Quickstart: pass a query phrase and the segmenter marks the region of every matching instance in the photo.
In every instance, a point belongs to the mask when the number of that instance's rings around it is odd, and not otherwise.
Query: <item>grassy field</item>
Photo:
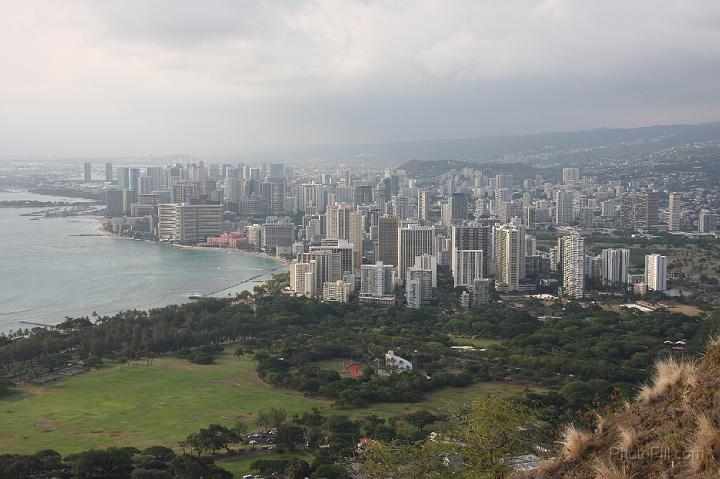
[[[501,340],[482,338],[471,338],[456,336],[451,338],[451,342],[455,345],[462,346],[472,346],[478,348],[486,348],[489,346],[502,344]]]
[[[0,451],[26,453],[51,447],[65,454],[88,448],[118,445],[132,445],[138,447],[160,444],[174,446],[188,434],[212,423],[233,424],[237,417],[252,423],[254,412],[271,407],[283,407],[291,414],[304,411],[314,406],[329,407],[329,402],[304,397],[294,392],[267,386],[254,374],[254,366],[249,358],[238,359],[224,353],[213,366],[195,365],[184,360],[172,358],[156,359],[150,367],[129,368],[116,366],[58,382],[48,387],[35,389],[0,401]]]
[[[0,451],[7,453],[30,453],[50,448],[65,454],[91,448],[132,445],[139,448],[155,445],[174,447],[189,434],[212,423],[231,425],[239,418],[248,423],[254,422],[254,412],[272,407],[284,407],[290,415],[306,411],[315,406],[330,412],[332,408],[330,401],[306,397],[293,391],[270,387],[255,375],[253,362],[248,358],[235,358],[226,353],[219,356],[216,364],[205,366],[195,365],[184,360],[173,358],[156,359],[149,367],[142,365],[136,368],[114,365],[41,388],[26,388],[23,392],[0,399]],[[508,394],[522,391],[524,386],[504,383],[481,383],[467,388],[448,388],[428,394],[424,402],[411,404],[381,404],[362,409],[337,408],[336,412],[353,416],[376,414],[384,417],[409,413],[422,409],[441,410],[447,408],[447,402],[463,403],[493,393]]]

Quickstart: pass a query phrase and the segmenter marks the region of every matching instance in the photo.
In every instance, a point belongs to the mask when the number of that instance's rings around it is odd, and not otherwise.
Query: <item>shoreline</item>
[[[256,257],[271,260],[286,270],[289,270],[290,261],[284,258],[266,254],[259,251],[238,249],[239,248],[229,248],[205,246],[193,245],[182,245],[166,243],[148,239],[141,239],[141,241],[160,245],[171,246],[176,248],[205,251],[220,252],[227,252],[251,255]],[[106,230],[100,225],[96,227],[96,232],[100,233],[109,238],[120,240],[136,240],[133,238],[125,237]],[[103,222],[100,217],[95,217],[99,222]]]

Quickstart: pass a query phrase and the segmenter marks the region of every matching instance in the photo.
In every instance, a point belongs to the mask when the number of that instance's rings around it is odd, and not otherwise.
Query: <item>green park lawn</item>
[[[305,397],[292,391],[274,388],[263,383],[256,375],[250,357],[239,359],[227,353],[219,356],[216,364],[203,366],[174,358],[156,359],[148,368],[144,364],[136,368],[113,366],[0,400],[0,449],[7,452],[28,453],[51,447],[65,454],[89,448],[131,445],[137,447],[159,444],[173,447],[190,433],[213,423],[231,425],[238,418],[251,423],[256,411],[273,407],[284,407],[290,414],[305,411],[314,406],[328,407],[330,402]]]
[[[485,338],[472,338],[457,336],[451,338],[452,345],[465,346],[472,346],[478,348],[486,348],[490,346],[503,344],[501,340]]]
[[[212,423],[231,425],[239,418],[250,426],[257,411],[273,407],[285,408],[290,416],[306,411],[315,406],[325,410],[353,416],[376,414],[384,417],[409,413],[422,409],[438,410],[447,409],[447,402],[462,403],[494,393],[504,394],[523,391],[523,385],[500,383],[480,383],[467,388],[447,388],[428,394],[423,402],[411,404],[379,404],[361,409],[333,408],[330,401],[307,397],[297,392],[268,386],[256,376],[252,360],[248,357],[236,358],[227,352],[220,355],[214,365],[196,365],[184,360],[170,357],[157,359],[148,367],[143,363],[137,367],[113,365],[40,388],[24,388],[21,392],[0,399],[0,451],[7,453],[31,453],[44,449],[54,449],[65,455],[86,449],[116,446],[133,446],[141,448],[156,444],[174,447],[189,434]]]

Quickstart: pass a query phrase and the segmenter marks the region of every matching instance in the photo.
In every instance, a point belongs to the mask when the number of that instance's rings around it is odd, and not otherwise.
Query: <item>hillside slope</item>
[[[705,355],[698,362],[680,362],[670,359],[657,362],[653,381],[641,389],[635,401],[626,404],[624,410],[598,419],[593,432],[578,430],[570,425],[564,432],[558,460],[545,463],[537,470],[524,476],[535,478],[588,478],[611,479],[634,478],[720,478],[720,338],[711,342]]]

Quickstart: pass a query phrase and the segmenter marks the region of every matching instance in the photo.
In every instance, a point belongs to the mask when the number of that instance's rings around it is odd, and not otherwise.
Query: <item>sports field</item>
[[[156,359],[149,367],[142,364],[136,368],[114,365],[40,388],[25,388],[23,392],[0,399],[0,451],[8,453],[31,453],[44,449],[55,449],[64,455],[86,449],[114,446],[133,446],[141,448],[153,445],[164,445],[175,448],[189,434],[212,423],[232,425],[238,418],[251,425],[256,411],[273,407],[285,408],[290,416],[317,406],[330,413],[334,410],[330,401],[307,397],[293,391],[268,386],[255,375],[253,363],[249,357],[237,358],[226,352],[220,355],[214,365],[196,365],[182,359],[172,358]],[[388,416],[409,413],[425,408],[438,411],[446,408],[448,402],[465,402],[492,393],[509,393],[522,391],[523,386],[500,383],[481,383],[468,388],[448,388],[428,394],[424,402],[411,404],[381,404],[362,409],[337,409],[337,413],[355,416],[369,414]]]

